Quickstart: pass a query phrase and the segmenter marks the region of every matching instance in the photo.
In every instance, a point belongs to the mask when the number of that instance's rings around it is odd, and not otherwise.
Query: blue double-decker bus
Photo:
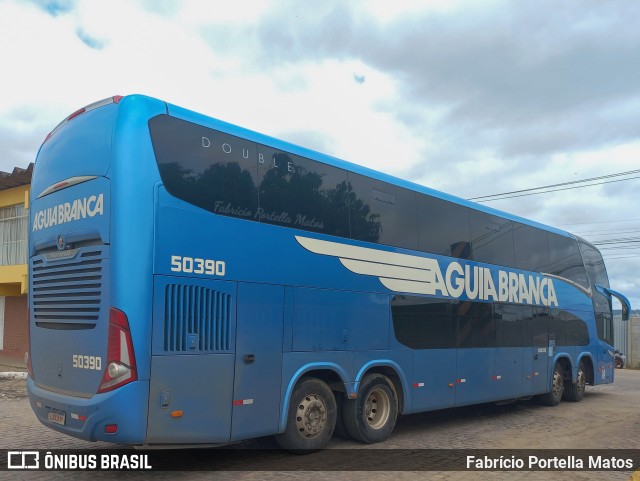
[[[399,415],[473,404],[537,397],[545,404],[582,400],[586,386],[613,382],[612,297],[619,299],[627,316],[629,302],[610,288],[602,257],[593,245],[566,232],[479,205],[231,125],[152,98],[137,95],[110,98],[76,111],[56,127],[40,147],[33,176],[30,205],[29,273],[30,337],[28,390],[33,410],[44,425],[81,439],[140,445],[217,445],[273,434],[284,449],[301,452],[325,447],[335,432],[369,444],[389,437]]]

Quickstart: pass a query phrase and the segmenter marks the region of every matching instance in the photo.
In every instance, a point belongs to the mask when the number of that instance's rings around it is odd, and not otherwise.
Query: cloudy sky
[[[66,115],[89,103],[116,94],[142,93],[326,153],[465,198],[469,198],[631,172],[590,182],[562,186],[579,188],[493,201],[487,205],[575,232],[593,242],[625,241],[602,245],[613,288],[630,296],[634,308],[640,308],[640,217],[638,202],[640,147],[640,2],[627,1],[470,1],[422,0],[320,1],[75,0],[0,0],[0,171],[29,165],[46,134]]]

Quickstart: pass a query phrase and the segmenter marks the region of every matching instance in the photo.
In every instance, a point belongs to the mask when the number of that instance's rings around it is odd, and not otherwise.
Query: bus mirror
[[[630,302],[625,296],[620,293],[610,289],[603,287],[599,285],[596,285],[596,289],[600,291],[604,291],[608,295],[614,297],[620,301],[622,309],[622,321],[629,321],[630,311],[631,309]]]

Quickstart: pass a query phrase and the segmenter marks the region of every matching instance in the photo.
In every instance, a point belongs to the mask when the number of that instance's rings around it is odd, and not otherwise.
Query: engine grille
[[[32,297],[32,316],[37,326],[54,329],[91,329],[95,327],[103,312],[102,302],[104,293],[107,246],[94,246],[66,251],[45,253],[30,260],[30,277]]]
[[[231,295],[200,286],[176,284],[167,284],[165,288],[164,317],[164,352],[181,352],[190,351],[211,352],[228,351],[230,347],[231,307]]]

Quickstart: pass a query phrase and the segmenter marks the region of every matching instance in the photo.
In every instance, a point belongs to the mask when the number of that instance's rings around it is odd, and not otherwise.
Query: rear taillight
[[[105,369],[98,392],[99,394],[113,390],[133,381],[137,380],[137,372],[132,340],[128,320],[126,314],[116,308],[111,308],[110,312],[108,332],[107,360]]]
[[[100,107],[114,103],[118,104],[123,97],[118,95],[94,103],[80,109],[76,111],[67,117],[54,128],[46,137],[44,142],[46,142],[59,130],[68,122],[82,114]]]

